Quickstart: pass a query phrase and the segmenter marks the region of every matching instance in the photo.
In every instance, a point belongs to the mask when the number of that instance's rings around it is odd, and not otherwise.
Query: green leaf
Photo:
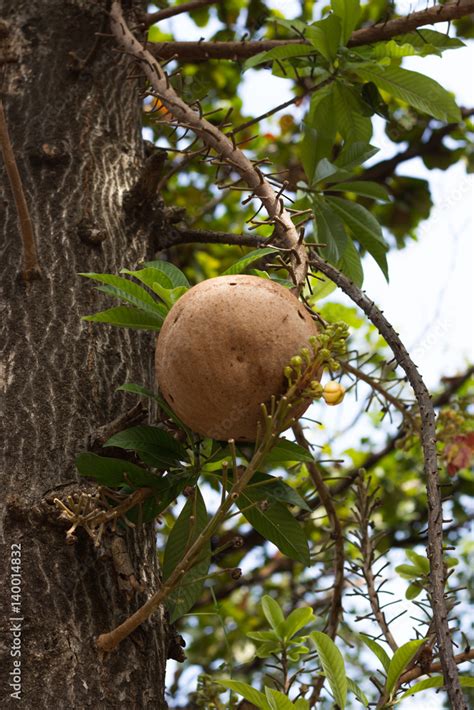
[[[332,184],[340,182],[352,177],[353,176],[352,172],[341,169],[336,165],[325,158],[322,158],[319,162],[316,168],[313,180],[314,185],[324,182]]]
[[[298,698],[294,703],[294,706],[295,710],[310,710],[310,706],[308,701],[302,698]]]
[[[288,617],[284,622],[283,629],[285,641],[289,641],[296,633],[307,625],[315,620],[315,617],[311,608],[309,607],[301,607],[303,608],[298,608],[292,611]]]
[[[294,706],[288,697],[279,691],[266,687],[265,691],[267,699],[272,710],[294,710]]]
[[[349,170],[363,164],[366,161],[377,153],[380,149],[363,142],[356,142],[356,143],[345,145],[338,157],[334,160],[334,164],[340,168]]]
[[[244,517],[265,539],[271,542],[285,555],[308,566],[310,562],[310,557],[307,537],[302,526],[293,516],[283,504],[269,501],[268,507],[262,509],[259,505],[261,498],[253,493],[251,489],[247,489],[240,496],[236,502]]]
[[[246,489],[251,490],[255,495],[274,500],[289,505],[298,507],[309,512],[312,510],[301,495],[292,487],[280,479],[265,473],[256,472],[252,478],[252,482]]]
[[[363,705],[364,707],[368,707],[369,703],[367,698],[365,694],[359,686],[354,681],[347,677],[348,690],[354,694],[357,698]]]
[[[119,459],[99,456],[92,453],[81,453],[76,457],[75,464],[81,476],[92,478],[102,484],[109,487],[114,488],[121,487],[125,485],[131,485],[137,488],[142,487],[154,487],[159,485],[160,478],[148,471],[130,462]]]
[[[328,189],[332,192],[351,192],[355,194],[385,202],[390,201],[390,197],[388,192],[385,187],[377,183],[370,181],[361,180],[359,181],[343,182],[331,185]]]
[[[268,63],[274,60],[282,60],[300,56],[307,56],[315,53],[314,48],[306,45],[293,45],[289,44],[284,46],[274,48],[268,51],[261,52],[246,60],[243,66],[243,72],[258,65],[264,63]]]
[[[277,634],[278,638],[282,639],[281,627],[285,624],[285,620],[283,612],[278,602],[268,595],[264,595],[261,601],[262,610],[266,618],[270,625]]]
[[[386,688],[387,693],[391,694],[400,676],[411,661],[420,647],[425,641],[423,638],[406,643],[395,651],[387,671]]]
[[[151,455],[152,462],[149,464],[158,467],[166,467],[177,464],[181,461],[185,461],[188,457],[185,449],[180,443],[164,430],[157,427],[149,426],[135,426],[120,432],[114,435],[106,442],[105,447],[116,447],[139,452],[144,452]]]
[[[344,660],[341,653],[333,641],[326,633],[315,631],[309,635],[316,647],[317,651],[324,673],[328,680],[333,696],[340,710],[344,710],[346,703],[348,685],[345,670]]]
[[[190,284],[184,273],[177,267],[173,264],[166,261],[158,260],[156,261],[147,262],[143,265],[147,268],[152,268],[158,270],[168,278],[170,284],[168,288],[173,288],[184,287],[189,288]]]
[[[335,15],[340,18],[342,27],[342,33],[341,40],[345,46],[357,24],[361,14],[360,1],[358,0],[331,0],[331,7]]]
[[[423,54],[423,49],[427,47],[429,48],[433,47],[440,51],[459,48],[466,45],[457,37],[451,37],[445,33],[425,28],[420,28],[417,31],[397,36],[396,41],[402,44],[408,43]]]
[[[422,593],[423,589],[423,587],[417,583],[415,582],[409,585],[406,591],[405,595],[406,599],[411,600],[415,599],[417,597]]]
[[[116,326],[126,327],[134,329],[139,329],[159,331],[163,322],[163,317],[157,313],[155,315],[135,308],[122,306],[113,308],[91,315],[82,317],[82,320],[86,321],[106,323]]]
[[[235,692],[240,695],[246,700],[262,710],[272,710],[268,703],[264,694],[258,691],[251,686],[243,682],[230,680],[216,680],[216,683],[226,688]]]
[[[402,564],[395,567],[395,571],[402,577],[406,579],[418,578],[423,575],[418,568],[412,565]]]
[[[421,575],[425,575],[429,574],[430,570],[430,563],[428,558],[419,554],[412,550],[406,550],[406,555],[408,558],[418,570]]]
[[[177,301],[189,288],[183,286],[170,289],[165,288],[158,282],[153,282],[151,287],[155,293],[156,293],[170,309]]]
[[[396,699],[397,703],[419,692],[432,688],[440,688],[444,687],[445,683],[443,676],[433,676],[416,683],[407,691]],[[459,679],[461,687],[472,688],[474,687],[474,677],[468,676],[459,676]]]
[[[313,462],[314,458],[310,452],[306,449],[293,442],[283,438],[279,438],[271,450],[266,456],[263,463],[266,466],[274,466],[282,464],[294,462]]]
[[[345,85],[341,82],[334,83],[334,105],[335,115],[332,119],[337,121],[337,127],[346,144],[359,142],[368,143],[372,136],[372,121],[368,116],[362,114],[363,106],[360,98],[354,88]]]
[[[272,642],[265,642],[260,645],[256,650],[255,655],[260,658],[267,658],[281,651],[281,642],[277,641]]]
[[[374,640],[364,634],[361,634],[360,637],[367,646],[376,656],[382,664],[383,668],[387,673],[390,663],[390,658],[386,652],[383,647]]]
[[[247,267],[251,264],[270,254],[275,254],[278,250],[273,247],[264,247],[266,248],[257,249],[250,252],[241,258],[225,271],[222,275],[233,275],[240,274],[246,271]]]
[[[336,134],[337,127],[334,119],[333,86],[332,84],[312,94],[309,112],[304,121],[304,133],[300,151],[300,156],[309,185],[313,184],[316,167],[322,159],[330,157]]]
[[[166,544],[162,567],[164,580],[167,580],[174,571],[206,525],[208,520],[205,504],[200,490],[196,486],[194,495],[188,499],[170,533]],[[170,616],[170,624],[190,610],[201,594],[210,563],[211,555],[211,548],[208,540],[200,552],[197,562],[184,576],[168,597],[166,603]]]
[[[167,313],[162,311],[162,306],[147,291],[137,284],[128,279],[110,274],[90,273],[81,273],[78,275],[106,284],[106,287],[99,287],[98,289],[105,293],[122,299],[141,309],[146,310],[153,313],[157,311],[163,316]]]
[[[416,72],[391,65],[386,67],[374,64],[370,66],[358,67],[354,64],[354,69],[361,78],[375,83],[378,88],[405,102],[420,111],[446,122],[457,122],[461,120],[460,111],[450,93],[434,80]]]
[[[319,300],[321,300],[331,294],[336,288],[336,284],[323,274],[319,272],[317,274],[317,278],[310,277],[311,287],[312,293],[308,297],[308,303],[312,306]]]
[[[171,279],[163,272],[159,269],[149,267],[137,270],[121,269],[120,273],[123,273],[133,277],[151,288],[155,282],[159,282],[164,288],[169,289],[173,288]]]
[[[306,35],[313,47],[326,59],[331,62],[335,59],[341,40],[341,19],[334,14],[332,14],[322,20],[314,23],[307,28]]]
[[[335,197],[327,197],[326,200],[350,229],[357,241],[369,252],[381,269],[388,281],[388,268],[386,256],[388,246],[384,239],[380,225],[372,214],[361,205],[346,199]]]
[[[338,263],[339,270],[343,272],[346,276],[358,286],[362,286],[364,275],[360,255],[352,240],[349,240],[343,253]]]
[[[268,642],[279,641],[279,636],[273,631],[264,631],[262,632],[249,632],[245,635],[251,639],[260,642]]]
[[[339,260],[346,249],[349,240],[343,222],[335,211],[330,206],[325,198],[315,196],[313,200],[313,207],[315,215],[318,243],[326,245],[320,249],[323,257],[328,261],[334,264]]]

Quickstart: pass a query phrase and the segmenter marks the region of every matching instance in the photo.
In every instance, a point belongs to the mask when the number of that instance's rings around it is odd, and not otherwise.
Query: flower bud
[[[333,406],[341,403],[344,397],[345,393],[345,388],[339,383],[335,381],[330,381],[324,386],[323,393],[323,397],[327,405]]]
[[[303,363],[303,361],[301,357],[299,356],[295,356],[291,358],[290,363],[292,367],[297,368],[301,367]]]

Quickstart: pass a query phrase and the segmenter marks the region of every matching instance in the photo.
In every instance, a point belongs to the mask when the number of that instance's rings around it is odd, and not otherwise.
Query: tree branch
[[[419,666],[416,667],[408,671],[401,676],[399,680],[400,685],[414,680],[423,675],[431,674],[442,670],[442,664],[438,662],[431,664],[428,672]],[[456,664],[460,664],[474,659],[474,649],[470,649],[454,656],[453,659]]]
[[[219,0],[192,0],[189,2],[162,9],[153,13],[146,14],[143,21],[143,26],[147,28],[154,24],[155,24],[162,20],[181,14],[206,7],[215,3]]]
[[[25,195],[21,178],[16,161],[9,135],[3,104],[0,98],[0,145],[8,178],[15,202],[19,223],[23,249],[23,263],[22,276],[25,282],[40,278],[41,274],[35,240],[34,230]]]
[[[327,514],[331,529],[331,536],[334,541],[334,559],[333,563],[334,573],[334,581],[328,618],[325,631],[334,640],[337,632],[342,611],[342,596],[344,584],[344,540],[342,527],[329,490],[325,483],[320,470],[316,462],[307,462],[307,467],[316,490]],[[310,448],[300,424],[296,422],[292,428],[297,443],[310,452]],[[310,703],[313,706],[318,700],[325,678],[320,675],[314,682]]]
[[[265,246],[269,246],[268,238],[260,237],[254,234],[235,234],[206,230],[201,230],[185,228],[180,228],[175,229],[169,240],[165,242],[165,246],[168,247],[185,244],[196,243],[220,244],[233,245],[257,248]]]
[[[200,41],[196,42],[165,42],[154,44],[150,51],[156,58],[167,59],[176,55],[180,61],[199,61],[211,59],[244,60],[261,52],[291,44],[311,44],[303,39],[287,39],[285,40],[272,40],[213,42]],[[348,47],[356,47],[390,39],[395,36],[413,31],[422,26],[454,20],[474,12],[474,0],[454,0],[443,5],[436,5],[427,9],[399,18],[357,30],[353,33],[348,43]]]
[[[357,286],[335,268],[314,254],[311,258],[312,264],[341,288],[364,312],[369,319],[377,328],[393,351],[399,365],[405,372],[417,399],[421,416],[421,441],[424,457],[424,466],[428,503],[428,540],[427,551],[430,562],[430,580],[433,614],[443,673],[450,701],[454,710],[467,710],[459,680],[457,667],[453,653],[453,649],[448,620],[448,612],[444,593],[445,579],[445,570],[443,558],[443,515],[439,473],[437,465],[435,414],[430,394],[421,376],[398,335],[379,309]]]
[[[160,99],[177,123],[193,131],[203,142],[206,146],[217,154],[216,163],[223,162],[237,172],[250,189],[250,196],[258,197],[264,206],[269,216],[265,224],[275,224],[275,242],[291,250],[290,260],[296,286],[300,288],[304,283],[307,271],[307,255],[305,246],[301,242],[299,231],[292,221],[290,215],[286,209],[280,192],[276,193],[264,176],[261,170],[249,160],[233,141],[218,128],[205,119],[200,112],[192,109],[177,95],[170,83],[168,77],[154,57],[138,41],[131,33],[124,20],[120,3],[114,0],[111,11],[111,29],[121,47],[139,63],[151,85],[153,94]]]

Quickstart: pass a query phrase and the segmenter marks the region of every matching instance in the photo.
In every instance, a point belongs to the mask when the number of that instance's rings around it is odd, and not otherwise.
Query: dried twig
[[[428,501],[428,541],[427,550],[430,563],[430,580],[433,614],[443,672],[450,701],[455,710],[465,710],[466,706],[459,681],[458,670],[454,658],[448,619],[448,611],[444,592],[445,580],[445,570],[443,558],[443,515],[439,473],[437,464],[435,414],[431,396],[421,376],[398,335],[374,302],[369,299],[364,292],[334,267],[315,255],[310,258],[312,264],[335,283],[362,309],[390,346],[400,366],[405,372],[417,399],[421,416],[421,441],[424,457],[424,467]]]
[[[298,231],[284,205],[281,197],[275,192],[262,173],[226,135],[183,101],[177,94],[171,85],[168,78],[157,61],[148,50],[144,48],[132,34],[125,22],[120,3],[116,0],[112,3],[111,16],[111,29],[119,44],[125,52],[139,61],[155,95],[159,98],[178,124],[189,127],[210,149],[214,150],[220,160],[230,165],[241,177],[251,190],[251,194],[260,199],[268,213],[270,223],[275,223],[275,242],[292,250],[291,263],[296,285],[299,289],[304,284],[307,271],[307,259],[306,248],[301,244]]]
[[[0,98],[0,144],[7,174],[15,201],[18,217],[23,248],[23,262],[22,276],[25,282],[40,278],[41,274],[35,240],[34,230],[25,195],[20,174],[18,168],[9,135],[3,104]]]

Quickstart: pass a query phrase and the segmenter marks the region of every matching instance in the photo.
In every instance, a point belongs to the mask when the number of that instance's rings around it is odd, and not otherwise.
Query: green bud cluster
[[[313,379],[322,368],[326,368],[332,371],[337,371],[342,369],[338,359],[346,353],[346,342],[349,332],[347,324],[340,322],[328,324],[322,332],[309,338],[309,347],[303,347],[298,354],[292,357],[288,365],[284,368],[283,372],[290,388],[301,380],[300,394],[308,397],[317,398],[321,397],[323,390],[318,380]]]

